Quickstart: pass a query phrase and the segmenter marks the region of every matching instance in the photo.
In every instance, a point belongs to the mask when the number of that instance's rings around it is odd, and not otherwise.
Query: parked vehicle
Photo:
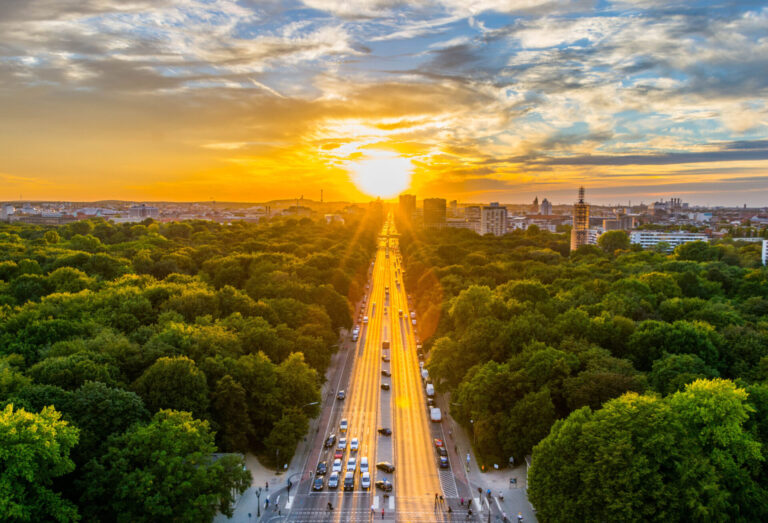
[[[426,387],[426,393],[428,397],[433,397],[435,393],[434,386],[433,384],[427,384]]]
[[[440,422],[442,421],[442,417],[440,408],[436,407],[432,407],[430,410],[430,418],[432,422]]]
[[[333,447],[336,441],[336,437],[333,433],[328,436],[328,437],[325,443],[325,448],[329,448]]]

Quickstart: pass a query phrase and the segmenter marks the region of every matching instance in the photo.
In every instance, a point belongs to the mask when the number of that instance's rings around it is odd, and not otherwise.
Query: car
[[[360,483],[361,489],[365,490],[369,489],[371,485],[371,481],[370,474],[369,472],[364,472],[361,474],[361,478]]]
[[[382,375],[386,377],[391,377],[391,372],[385,369],[384,368],[381,372]]]
[[[337,399],[340,400],[344,400],[346,396],[345,391],[343,390],[339,390],[337,393]]]
[[[329,489],[334,489],[338,488],[339,482],[339,472],[332,472],[328,480],[328,485],[327,485]]]
[[[316,470],[316,475],[325,475],[327,472],[327,463],[326,461],[322,461],[318,463]]]
[[[342,464],[341,459],[334,459],[332,466],[332,472],[341,472],[342,468]]]
[[[440,456],[439,459],[439,464],[440,468],[449,468],[449,462],[447,457],[445,456]]]
[[[343,437],[338,439],[337,448],[339,450],[346,450],[347,444],[347,439]]]
[[[428,397],[427,400],[427,404],[430,408],[434,406],[435,404],[434,399],[430,397]]]
[[[434,441],[434,445],[436,448],[439,447],[443,447],[444,445],[444,443],[442,439],[435,438],[433,441]]]
[[[345,418],[340,421],[340,429],[342,432],[346,432],[348,428],[348,420]]]
[[[391,492],[392,490],[392,484],[389,480],[385,479],[384,480],[380,480],[375,483],[377,489],[381,489],[385,492]]]
[[[358,341],[359,337],[358,333],[356,331],[352,336],[352,341],[354,342]]]
[[[316,477],[311,488],[315,491],[319,491],[323,490],[324,486],[324,480],[323,476],[318,476],[320,477]]]
[[[402,317],[403,316],[403,312],[401,308],[398,312],[399,317]]]
[[[350,457],[347,463],[346,470],[349,471],[355,471],[357,467],[357,461],[355,457]]]
[[[448,454],[446,448],[444,447],[439,447],[435,450],[437,450],[437,455],[447,457]]]
[[[340,449],[336,449],[334,453],[334,459],[342,459],[344,455],[344,451]]]
[[[391,436],[392,434],[392,430],[388,428],[385,427],[383,428],[378,429],[379,434],[386,436]]]
[[[328,436],[328,437],[325,443],[325,448],[329,448],[333,447],[336,441],[336,437],[333,433]]]
[[[385,355],[382,355],[382,360],[385,362],[389,362],[390,360],[388,355],[387,354],[383,354]]]
[[[358,438],[352,438],[351,442],[350,443],[350,450],[353,451],[357,451],[359,447],[359,442]]]
[[[367,457],[361,457],[360,462],[360,468],[361,472],[369,472],[369,462]]]
[[[416,319],[412,319],[411,321],[412,325],[414,325],[415,327],[416,323]]]
[[[354,490],[354,473],[352,472],[348,472],[345,474],[344,483],[344,487],[343,487],[345,491],[350,490]]]
[[[386,382],[382,382],[384,383],[381,383],[381,389],[386,390],[390,390],[390,384]]]
[[[367,324],[368,322],[368,316],[363,316],[362,322],[364,323],[362,324]]]
[[[384,310],[384,314],[387,315],[388,311],[388,309],[385,305]]]
[[[390,462],[382,461],[384,462],[379,462],[376,464],[376,468],[384,471],[390,473],[394,472],[395,468],[393,464],[389,463]]]

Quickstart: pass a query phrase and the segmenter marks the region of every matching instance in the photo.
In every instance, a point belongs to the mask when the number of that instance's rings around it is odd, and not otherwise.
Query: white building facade
[[[701,233],[694,233],[678,231],[674,232],[649,231],[641,230],[630,231],[630,242],[634,244],[639,244],[645,249],[654,247],[660,243],[665,243],[669,245],[671,249],[688,242],[699,241],[709,241],[708,235]]]
[[[507,230],[507,211],[506,207],[500,206],[496,201],[482,208],[481,214],[480,235],[491,234],[499,236],[506,234]]]

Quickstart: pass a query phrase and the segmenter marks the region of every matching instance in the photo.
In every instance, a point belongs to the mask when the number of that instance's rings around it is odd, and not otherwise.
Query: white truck
[[[426,386],[426,393],[428,397],[433,397],[435,392],[433,384],[429,383]]]
[[[440,408],[436,407],[432,407],[430,410],[430,417],[432,422],[440,422],[442,421],[442,417]]]

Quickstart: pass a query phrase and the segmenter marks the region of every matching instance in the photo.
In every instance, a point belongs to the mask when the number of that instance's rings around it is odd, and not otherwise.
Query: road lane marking
[[[389,508],[390,510],[394,510],[395,508],[395,498],[394,496],[390,496],[389,501]]]
[[[481,512],[482,508],[479,497],[478,499],[476,496],[473,500],[477,507],[477,510]]]
[[[379,497],[377,494],[375,497],[374,495],[373,507],[374,509],[378,509],[379,507]]]

